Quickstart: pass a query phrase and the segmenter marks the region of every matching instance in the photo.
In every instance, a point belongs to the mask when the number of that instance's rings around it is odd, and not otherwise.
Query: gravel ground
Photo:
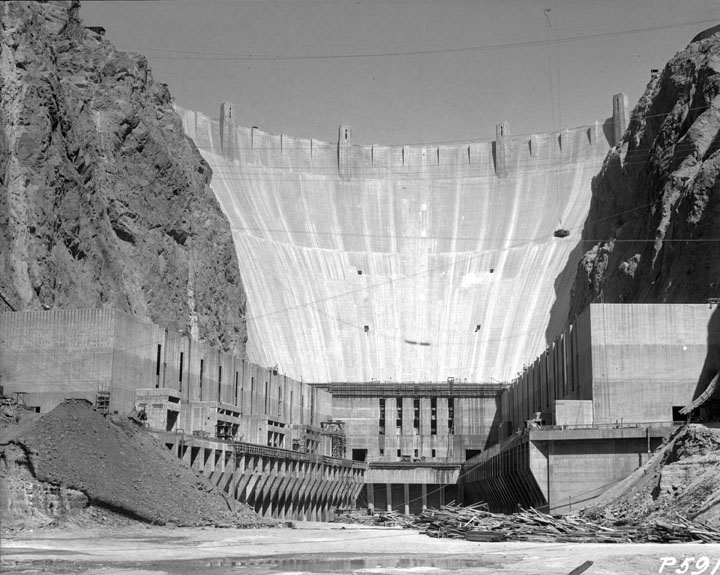
[[[44,570],[60,574],[107,575],[181,575],[200,573],[209,575],[291,573],[373,573],[378,574],[429,573],[441,575],[448,573],[481,574],[568,574],[586,561],[594,562],[585,572],[589,575],[631,575],[659,573],[664,561],[663,573],[673,573],[686,557],[706,558],[710,565],[704,572],[708,574],[720,559],[720,547],[700,544],[619,544],[615,545],[585,544],[478,543],[458,540],[431,539],[415,530],[296,522],[296,528],[259,529],[251,530],[203,528],[199,529],[154,527],[127,529],[92,529],[44,530],[1,541],[3,573],[25,573]],[[694,564],[685,572],[698,571],[702,564]],[[677,565],[668,565],[673,558]]]

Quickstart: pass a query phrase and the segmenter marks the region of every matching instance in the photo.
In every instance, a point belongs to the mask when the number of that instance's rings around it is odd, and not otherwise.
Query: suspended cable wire
[[[193,51],[172,50],[149,47],[135,48],[144,52],[172,52],[172,55],[154,55],[150,57],[160,60],[239,61],[263,61],[324,60],[332,60],[420,56],[469,52],[491,51],[500,49],[517,48],[542,47],[546,44],[546,40],[537,40],[480,45],[451,48],[399,51],[334,54],[244,54],[220,53]],[[667,30],[675,28],[698,25],[709,25],[714,22],[719,22],[720,18],[713,19],[693,20],[663,25],[644,27],[638,27],[615,31],[554,38],[553,43],[563,43],[583,41]]]

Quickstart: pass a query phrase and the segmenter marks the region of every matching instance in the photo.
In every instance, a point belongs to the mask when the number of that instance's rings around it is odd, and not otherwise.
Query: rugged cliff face
[[[243,351],[245,338],[244,315],[245,300],[229,226],[208,185],[212,173],[190,140],[185,137],[166,86],[153,81],[145,57],[116,51],[99,33],[82,27],[78,1],[47,4],[32,2],[5,2],[0,5],[0,283],[0,309],[27,309],[113,306],[231,350]]]
[[[701,34],[687,48],[676,55],[659,75],[651,80],[645,93],[633,111],[622,144],[609,152],[599,175],[594,179],[591,208],[583,232],[586,248],[576,278],[570,315],[571,319],[591,302],[655,302],[698,303],[720,295],[720,29],[713,34]]]

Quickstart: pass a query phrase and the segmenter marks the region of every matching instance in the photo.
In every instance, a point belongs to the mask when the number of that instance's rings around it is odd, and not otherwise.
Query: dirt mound
[[[124,516],[155,524],[175,524],[179,526],[219,525],[248,526],[270,523],[243,504],[236,502],[237,513],[233,513],[230,500],[204,477],[188,467],[145,431],[119,416],[105,417],[83,402],[67,401],[36,421],[4,449],[3,458],[5,465],[3,483],[10,485],[9,476],[17,478],[23,466],[36,481],[65,490],[50,507],[56,508],[68,500],[76,503],[67,507],[84,508],[87,504],[116,512]],[[26,498],[28,487],[20,487],[24,491],[20,498]],[[27,460],[17,453],[20,447]],[[20,481],[27,486],[28,476]],[[66,496],[68,489],[77,495]]]
[[[720,527],[720,430],[707,428],[701,425],[688,425],[681,428],[660,447],[645,464],[624,480],[609,490],[590,507],[582,513],[587,516],[598,516],[630,523],[652,520],[671,520],[679,515],[683,517],[715,527]]]

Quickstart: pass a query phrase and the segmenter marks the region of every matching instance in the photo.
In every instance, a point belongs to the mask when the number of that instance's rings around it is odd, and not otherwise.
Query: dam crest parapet
[[[552,170],[597,156],[619,142],[627,126],[626,99],[624,93],[613,96],[613,116],[604,121],[596,121],[590,125],[553,132],[512,136],[507,121],[496,125],[496,139],[454,144],[403,145],[391,146],[353,144],[351,126],[341,125],[337,142],[292,137],[284,134],[271,134],[254,127],[236,126],[234,106],[226,102],[221,104],[219,118],[213,119],[203,114],[175,106],[176,111],[182,118],[184,130],[204,153],[209,153],[228,162],[271,169],[299,171],[326,177],[336,175],[343,179],[396,177],[402,179],[427,176],[442,177],[443,170],[455,179],[459,173],[468,177],[506,177],[523,170]]]

